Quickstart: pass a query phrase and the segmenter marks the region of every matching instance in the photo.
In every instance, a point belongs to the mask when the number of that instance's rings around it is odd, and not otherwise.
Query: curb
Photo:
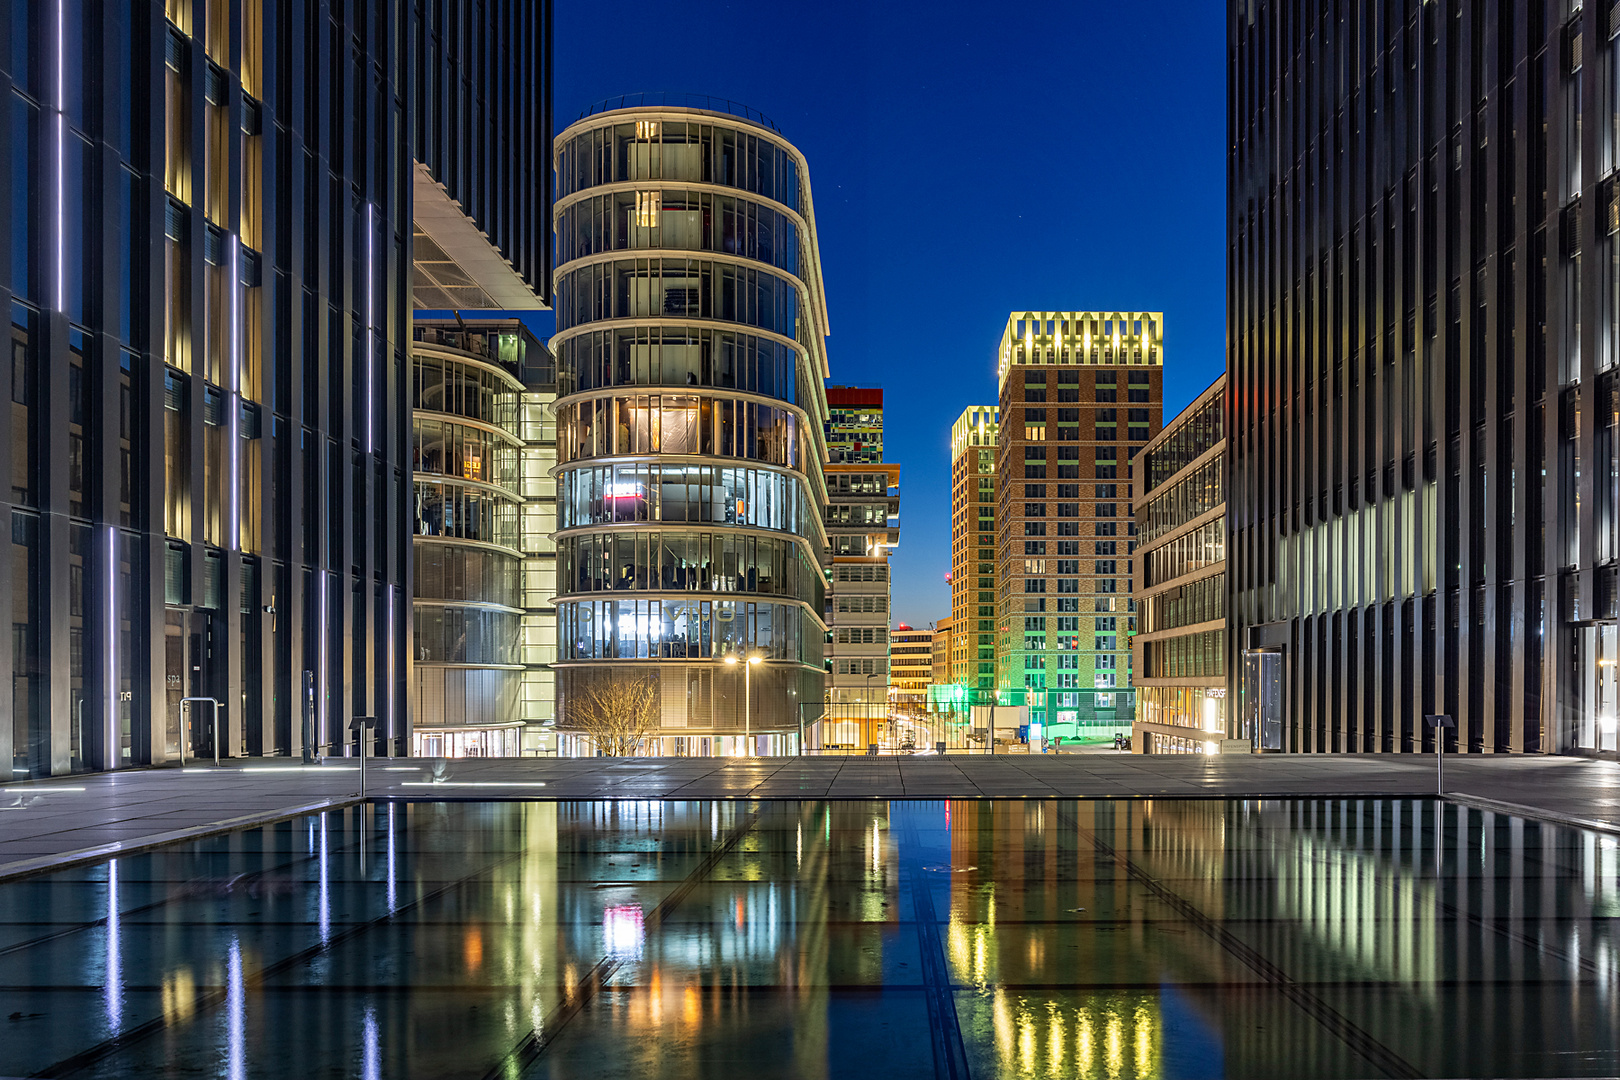
[[[1444,797],[1448,801],[1479,809],[1509,814],[1520,817],[1541,820],[1571,827],[1597,831],[1609,834],[1620,835],[1620,824],[1593,820],[1542,808],[1481,797],[1459,792],[1447,792]]]
[[[7,881],[145,851],[179,842],[200,839],[261,825],[271,824],[317,812],[358,804],[362,801],[357,795],[334,797],[294,807],[282,808],[151,835],[134,841],[120,841],[53,855],[36,856],[0,864],[0,881]]]

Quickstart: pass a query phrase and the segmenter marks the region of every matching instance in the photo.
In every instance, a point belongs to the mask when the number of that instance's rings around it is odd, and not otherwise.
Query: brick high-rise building
[[[1134,715],[1129,638],[1136,625],[1131,585],[1134,538],[1131,457],[1161,429],[1163,315],[1156,312],[1013,312],[999,347],[1000,428],[997,449],[997,689],[1003,704],[1027,704],[1032,737],[1079,736],[1092,723],[1127,730]]]

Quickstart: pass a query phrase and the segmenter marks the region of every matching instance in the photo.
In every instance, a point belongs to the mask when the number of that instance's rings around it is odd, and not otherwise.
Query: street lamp
[[[761,657],[757,654],[747,656],[744,666],[745,682],[745,756],[753,756],[751,738],[751,667],[761,662]],[[728,665],[736,665],[739,661],[737,654],[729,654],[724,657],[724,662]]]

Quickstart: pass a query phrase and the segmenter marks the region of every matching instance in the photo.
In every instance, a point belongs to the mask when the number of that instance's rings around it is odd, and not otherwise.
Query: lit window
[[[661,191],[636,191],[636,224],[641,227],[653,227],[658,226],[661,206]]]
[[[636,139],[643,141],[648,141],[658,139],[660,132],[660,122],[655,120],[641,120],[636,122]]]

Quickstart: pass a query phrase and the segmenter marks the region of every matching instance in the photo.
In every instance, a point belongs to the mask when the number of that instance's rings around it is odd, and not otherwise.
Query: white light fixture
[[[108,526],[106,547],[107,569],[105,614],[107,625],[106,654],[106,700],[104,769],[114,769],[120,763],[121,753],[120,725],[118,716],[117,645],[117,532],[116,527]]]

